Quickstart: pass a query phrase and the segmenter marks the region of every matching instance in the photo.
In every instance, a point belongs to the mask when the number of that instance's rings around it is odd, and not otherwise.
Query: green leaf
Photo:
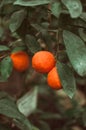
[[[19,47],[15,47],[12,51],[12,53],[16,52],[23,51],[26,49],[25,46],[21,46]]]
[[[10,75],[12,71],[12,62],[9,56],[7,57],[5,57],[1,62],[0,70],[1,68],[0,72],[1,70],[1,75],[4,80],[6,80]]]
[[[50,3],[51,0],[33,0],[29,1],[21,0],[16,0],[14,3],[14,5],[27,6],[33,7],[34,6],[42,5]]]
[[[7,4],[10,4],[14,2],[14,0],[9,0],[5,1],[7,0],[2,0],[0,4],[0,8],[3,6]]]
[[[4,45],[0,45],[0,51],[6,51],[10,49],[10,48]]]
[[[14,124],[19,128],[22,130],[33,130],[33,126],[29,123],[28,119],[24,117],[21,117],[23,118],[16,120],[18,119],[13,119]]]
[[[26,35],[25,41],[28,48],[32,53],[36,53],[36,52],[41,50],[41,48],[39,44],[34,36],[27,34],[29,35]]]
[[[52,14],[58,18],[62,10],[62,6],[60,1],[56,1],[52,3],[51,6],[51,10]]]
[[[28,129],[33,130],[33,128],[35,128],[28,120],[22,113],[20,113],[15,102],[12,97],[10,97],[7,93],[1,92],[0,93],[0,114],[1,114],[10,118],[13,118],[13,122],[15,123],[17,127],[21,128],[21,130],[25,130],[23,129],[28,130],[30,130]]]
[[[67,54],[72,65],[76,72],[81,76],[86,76],[86,47],[83,41],[76,35],[71,32],[64,30],[63,34],[63,38],[67,53]]]
[[[83,28],[79,28],[78,30],[80,37],[84,40],[82,41],[86,42],[86,34],[84,29]]]
[[[37,105],[37,92],[38,90],[36,86],[35,88],[30,91],[27,93],[17,101],[17,105],[21,113],[22,113],[26,116],[28,116],[36,109]]]
[[[31,26],[35,28],[37,31],[42,32],[47,30],[49,26],[49,23],[47,22],[43,22],[40,24],[31,24]]]
[[[1,92],[0,93],[0,114],[2,114],[6,116],[11,118],[15,118],[19,119],[20,115],[20,114],[17,108],[15,103],[12,98],[8,96],[8,95]],[[3,94],[5,95],[2,95]]]
[[[22,10],[17,11],[12,14],[10,21],[9,27],[11,31],[12,32],[16,31],[21,25],[26,15],[26,11],[22,9]]]
[[[74,96],[76,89],[76,84],[74,76],[71,69],[70,69],[68,65],[58,62],[57,65],[58,72],[60,77],[62,86],[67,95],[71,98]]]
[[[2,0],[0,7],[2,7],[4,5],[13,3],[15,0],[9,0],[5,1],[7,0]]]
[[[82,5],[80,1],[81,0],[61,0],[64,5],[66,6],[69,11],[70,15],[72,18],[76,18],[80,16],[82,12]]]
[[[5,1],[7,0],[2,0],[2,3],[5,4],[9,4],[14,2],[16,0],[9,0]]]
[[[17,109],[16,109],[15,105],[11,100],[4,98],[5,99],[0,99],[0,114],[2,114],[8,117],[13,118],[18,118],[19,114]]]
[[[83,12],[80,16],[80,18],[86,22],[86,12]]]

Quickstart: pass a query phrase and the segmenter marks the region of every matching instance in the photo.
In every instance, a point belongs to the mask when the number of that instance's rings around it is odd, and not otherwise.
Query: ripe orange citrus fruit
[[[46,73],[50,71],[55,65],[55,59],[52,53],[48,51],[40,51],[36,53],[35,53],[32,59],[32,67],[37,71],[41,73]]]
[[[62,88],[60,80],[57,69],[55,66],[48,74],[47,78],[47,82],[50,87],[54,89],[58,89],[57,90]]]
[[[10,56],[13,63],[13,67],[20,72],[22,72],[26,70],[27,68],[28,70],[29,64],[29,57],[27,53],[23,51],[19,51],[19,52],[12,53]]]

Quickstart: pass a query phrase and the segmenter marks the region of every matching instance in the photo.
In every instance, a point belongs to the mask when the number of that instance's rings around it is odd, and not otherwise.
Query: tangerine
[[[23,51],[19,51],[19,52],[12,53],[10,56],[11,59],[13,63],[13,67],[20,72],[22,72],[26,70],[27,68],[28,70],[29,64],[29,57],[27,53]]]
[[[57,90],[62,88],[60,80],[57,69],[55,66],[48,74],[47,78],[47,82],[50,87],[54,89],[58,89]]]
[[[40,51],[36,53],[35,53],[32,59],[32,67],[37,71],[41,73],[46,73],[50,71],[55,65],[55,60],[54,56],[51,52],[47,51]]]

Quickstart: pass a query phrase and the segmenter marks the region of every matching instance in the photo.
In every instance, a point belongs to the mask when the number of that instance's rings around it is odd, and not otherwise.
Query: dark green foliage
[[[82,12],[82,5],[80,1],[81,0],[72,0],[74,1],[70,0],[62,0],[62,2],[66,7],[69,11],[70,15],[72,18],[76,18],[80,16]]]
[[[2,78],[5,80],[9,77],[12,71],[12,62],[10,58],[11,57],[6,57],[0,62],[1,66],[0,64],[0,70]]]
[[[38,0],[34,1],[36,0],[29,1],[21,0],[17,0],[14,2],[14,6],[15,5],[28,6],[28,7],[31,6],[31,7],[35,6],[42,5],[50,3],[51,0]]]
[[[8,46],[0,45],[0,51],[6,51],[10,49],[11,48],[6,47]]]
[[[34,127],[34,130],[35,130],[35,127],[32,126],[24,115],[21,113],[19,111],[16,104],[13,99],[6,94],[1,92],[0,95],[0,114],[2,114],[10,118],[13,118],[13,120],[16,125],[23,130],[25,129],[28,130],[28,129],[33,130]]]
[[[78,74],[82,76],[86,76],[86,47],[83,41],[76,35],[68,31],[64,31],[63,34],[63,38],[67,53],[71,63],[74,68]]]
[[[71,99],[74,95],[76,90],[76,86],[75,79],[73,73],[69,67],[68,65],[60,63],[59,61],[57,64],[57,66],[58,70],[60,78],[61,78],[61,83],[63,87],[64,90]]]
[[[35,37],[30,35],[26,35],[25,41],[26,43],[27,48],[33,53],[37,53],[36,52],[41,50],[41,48],[39,44],[35,38]]]
[[[0,90],[6,91],[8,92],[4,93],[0,92],[0,130],[13,130],[18,128],[21,130],[74,130],[72,126],[77,126],[83,130],[86,130],[86,103],[84,100],[84,96],[86,93],[86,1],[84,0],[0,0]],[[35,71],[32,67],[31,61],[34,54],[41,50],[47,50],[53,53],[56,59],[56,65],[61,81],[63,89],[61,91],[62,93],[52,90],[47,84],[46,80],[47,74],[43,75]],[[9,55],[13,52],[19,51],[21,50],[27,52],[30,58],[30,68],[22,73],[18,72],[13,68],[13,64]],[[15,72],[20,77],[19,85],[17,79],[15,75],[15,79],[11,80]],[[14,98],[10,97],[7,93],[13,95],[13,91],[15,93]],[[80,90],[79,96],[77,96],[77,91]],[[12,84],[10,88],[9,82],[9,80]],[[3,121],[2,117],[4,117],[6,122]],[[14,82],[17,83],[17,91],[16,86]],[[36,87],[37,93],[34,93]],[[23,84],[20,85],[22,79]],[[20,112],[22,108],[23,112]],[[26,113],[26,116],[22,115]],[[14,86],[16,88],[11,88]],[[81,99],[83,101],[81,104]],[[9,87],[5,87],[8,85]]]
[[[26,14],[25,10],[18,10],[20,11],[15,11],[17,12],[13,13],[12,17],[11,15],[10,23],[9,27],[12,32],[16,31],[21,25],[26,15]]]

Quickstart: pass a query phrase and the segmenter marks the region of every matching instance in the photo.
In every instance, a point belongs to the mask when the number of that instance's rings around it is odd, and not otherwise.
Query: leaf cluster
[[[75,94],[77,86],[82,84],[83,81],[83,86],[85,86],[86,84],[86,28],[86,1],[84,0],[48,0],[0,0],[0,82],[6,82],[11,75],[13,70],[13,66],[12,62],[10,58],[10,53],[13,51],[25,50],[30,56],[32,58],[33,54],[34,54],[38,51],[43,50],[47,50],[53,53],[57,61],[56,66],[58,69],[59,74],[63,88],[63,89],[67,95],[71,98],[73,98]],[[21,112],[17,109],[17,105],[14,104],[16,103],[7,96],[4,96],[6,97],[0,99],[1,105],[0,104],[1,108],[0,107],[1,114],[13,119],[13,121],[18,127],[21,126],[21,130],[25,129],[28,130],[34,130],[37,128],[32,127],[31,129],[31,126],[29,122],[25,116],[21,114]],[[42,85],[46,86],[45,80],[46,74],[45,77],[41,76],[37,76],[41,78],[40,84],[36,76],[33,81],[30,77],[33,71],[31,67],[31,70],[26,73],[26,82],[33,86],[37,85],[40,86]],[[63,118],[69,120],[70,117],[76,117],[76,115],[72,115],[78,111],[74,106],[74,109],[70,110],[66,113],[62,113],[64,116]],[[50,130],[49,126],[42,120],[41,120],[39,125],[43,127],[42,129],[46,128]],[[22,97],[19,103],[20,107],[23,99],[26,104],[26,106],[28,106],[26,100],[27,101],[29,93],[23,98]],[[53,118],[61,118],[60,116],[54,114],[54,115],[49,113],[49,115]],[[86,114],[83,114],[83,120],[85,120],[86,118]],[[79,110],[79,114],[81,114],[85,112],[84,108],[82,113]],[[6,128],[1,125],[0,126],[3,130],[6,130],[4,129]],[[25,107],[23,108],[19,108],[24,111]],[[30,82],[28,82],[29,77],[30,78]],[[34,108],[34,106],[32,103],[32,107]],[[42,113],[42,114],[46,115],[46,113]],[[36,105],[36,100],[32,102],[35,102]],[[34,91],[33,89],[33,95],[34,93],[35,89]],[[66,114],[68,117],[65,117]],[[68,126],[71,123],[69,122]],[[36,98],[37,94],[35,94]],[[28,113],[30,112],[26,112],[26,114]],[[77,80],[80,79],[80,81]],[[48,113],[47,116],[48,118]]]

